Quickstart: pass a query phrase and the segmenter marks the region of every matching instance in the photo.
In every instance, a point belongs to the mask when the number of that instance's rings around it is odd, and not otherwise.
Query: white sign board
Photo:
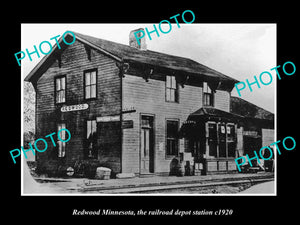
[[[88,104],[77,104],[79,105],[75,105],[65,106],[61,107],[61,112],[77,111],[82,110],[88,109]]]
[[[96,120],[98,122],[107,122],[120,121],[120,116],[118,115],[114,116],[109,116],[97,117]]]

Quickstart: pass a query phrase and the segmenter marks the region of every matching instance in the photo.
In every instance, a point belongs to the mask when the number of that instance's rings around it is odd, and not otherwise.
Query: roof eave
[[[128,63],[132,63],[148,65],[149,67],[158,68],[171,71],[170,72],[170,74],[177,72],[184,74],[189,74],[187,75],[193,76],[199,78],[199,76],[203,76],[203,80],[206,81],[215,80],[213,81],[225,82],[229,82],[233,84],[238,83],[239,81],[235,79],[228,76],[225,77],[227,78],[221,77],[217,74],[212,75],[212,74],[204,72],[201,72],[197,73],[181,69],[172,68],[167,66],[163,66],[157,65],[147,62],[143,62],[136,60],[135,60],[128,58],[124,58],[123,61]]]
[[[43,57],[38,63],[30,72],[25,78],[24,81],[28,81],[31,82],[35,80],[34,78],[39,77],[49,68],[49,64],[54,61],[56,57],[54,55],[59,54],[58,51],[63,51],[69,46],[62,42],[62,36],[58,41],[58,42],[62,49],[58,49],[58,47],[56,43],[53,48],[51,53]],[[77,36],[76,39],[77,40],[89,46],[94,49],[99,51],[106,55],[107,55],[116,60],[120,62],[122,61],[122,58],[112,54],[109,52],[87,41],[82,38]],[[68,32],[67,36],[72,36]],[[45,67],[47,68],[42,68]]]

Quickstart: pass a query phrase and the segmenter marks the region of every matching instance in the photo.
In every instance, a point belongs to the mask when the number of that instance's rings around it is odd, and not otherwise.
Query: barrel
[[[183,164],[184,163],[178,163],[177,168],[177,176],[184,176],[185,172],[185,168]]]

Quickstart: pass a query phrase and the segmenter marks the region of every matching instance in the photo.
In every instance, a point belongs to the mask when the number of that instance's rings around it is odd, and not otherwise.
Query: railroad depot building
[[[37,168],[43,173],[54,174],[58,168],[75,168],[82,163],[86,165],[91,164],[110,168],[113,174],[121,173],[169,175],[178,166],[178,162],[184,162],[195,174],[224,173],[237,171],[234,159],[239,156],[243,146],[242,139],[237,135],[241,127],[243,116],[230,112],[231,92],[234,86],[238,81],[221,73],[190,59],[148,50],[144,39],[139,46],[133,34],[136,30],[129,33],[129,46],[73,32],[77,40],[71,45],[66,45],[59,39],[61,50],[55,45],[51,54],[45,56],[27,76],[24,80],[32,83],[36,93],[36,138],[56,132],[62,128],[67,128],[72,134],[71,140],[66,143],[58,142],[55,148],[49,144],[46,152],[36,154]]]

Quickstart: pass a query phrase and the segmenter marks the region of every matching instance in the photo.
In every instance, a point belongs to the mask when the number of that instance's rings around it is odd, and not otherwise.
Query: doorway
[[[243,138],[244,155],[248,155],[250,159],[251,158],[255,156],[254,151],[258,152],[261,149],[262,145],[262,141],[261,137],[257,136],[248,136],[244,135]],[[255,166],[257,166],[257,160],[254,160],[250,162]]]
[[[141,122],[140,143],[140,173],[143,174],[154,173],[154,127],[153,129],[154,121],[154,116],[145,115],[141,115]]]

